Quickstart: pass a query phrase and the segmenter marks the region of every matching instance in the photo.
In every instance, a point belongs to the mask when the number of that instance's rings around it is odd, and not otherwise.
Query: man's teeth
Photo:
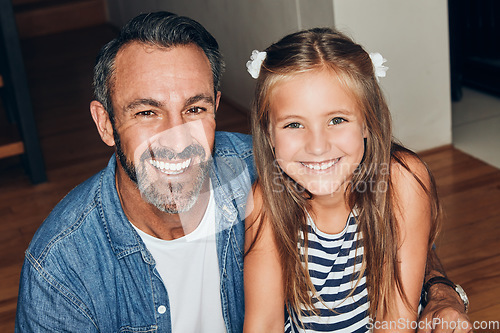
[[[191,162],[191,158],[183,162],[179,163],[170,163],[162,161],[158,161],[153,159],[150,159],[149,161],[151,165],[158,169],[162,172],[168,174],[179,174],[185,171],[186,168],[188,168]]]
[[[301,163],[306,167],[315,170],[325,170],[329,168],[335,164],[341,159],[339,158],[329,162],[317,163]]]

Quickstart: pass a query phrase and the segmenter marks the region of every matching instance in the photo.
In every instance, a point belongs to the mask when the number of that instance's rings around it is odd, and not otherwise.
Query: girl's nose
[[[310,154],[319,156],[324,154],[330,150],[331,148],[327,135],[324,130],[316,129],[311,129],[306,143],[306,152]]]

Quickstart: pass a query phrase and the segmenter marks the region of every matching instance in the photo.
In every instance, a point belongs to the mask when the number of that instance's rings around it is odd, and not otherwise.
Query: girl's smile
[[[300,162],[301,164],[307,168],[319,173],[320,172],[325,172],[323,173],[329,172],[332,167],[339,162],[341,158],[339,156],[339,158],[321,162]]]

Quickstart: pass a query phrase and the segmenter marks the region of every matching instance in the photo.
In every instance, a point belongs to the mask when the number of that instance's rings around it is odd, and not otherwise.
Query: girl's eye
[[[300,128],[303,126],[299,123],[295,122],[288,124],[285,126],[283,127],[286,128]]]
[[[330,124],[335,125],[342,124],[340,123],[347,121],[343,118],[339,117],[337,117],[333,118],[330,122]]]

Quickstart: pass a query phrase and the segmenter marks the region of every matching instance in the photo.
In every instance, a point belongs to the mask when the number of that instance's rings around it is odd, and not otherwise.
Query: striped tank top
[[[290,316],[285,313],[285,332],[347,332],[367,332],[369,321],[369,304],[366,286],[366,277],[364,276],[357,282],[362,263],[363,247],[356,248],[356,242],[362,239],[361,235],[358,231],[355,215],[351,214],[343,231],[337,234],[327,234],[319,230],[308,214],[308,258],[309,272],[313,285],[323,301],[317,300],[313,305],[320,311],[316,314],[302,316],[302,328],[295,312]],[[302,253],[305,249],[299,248]]]

